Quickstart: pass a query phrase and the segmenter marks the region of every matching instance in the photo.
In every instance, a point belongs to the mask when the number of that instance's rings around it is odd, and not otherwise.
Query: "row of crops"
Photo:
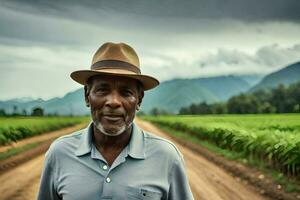
[[[0,145],[3,145],[29,137],[50,131],[53,131],[62,128],[85,122],[86,122],[90,119],[87,117],[9,117],[3,118],[5,117],[0,117]]]
[[[258,159],[272,167],[288,175],[296,177],[300,175],[300,114],[278,114],[276,115],[218,115],[196,116],[157,116],[153,117],[149,116],[143,118],[159,125],[166,126],[170,128],[191,134],[202,140],[210,141],[220,147],[229,150],[243,153],[245,157]]]

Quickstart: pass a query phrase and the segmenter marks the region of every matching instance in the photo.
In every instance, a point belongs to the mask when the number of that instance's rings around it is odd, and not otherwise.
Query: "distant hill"
[[[45,102],[43,106],[48,113],[55,113],[71,115],[84,115],[89,114],[89,110],[86,106],[84,99],[84,92],[83,88],[79,88],[81,89],[76,90],[73,92],[67,93],[64,97],[60,98],[55,98]]]
[[[158,88],[145,92],[145,96],[142,105],[142,111],[148,112],[155,107],[174,113],[178,112],[181,107],[190,105],[192,103],[197,103],[205,101],[208,103],[228,100],[227,99],[232,96],[248,90],[250,86],[246,81],[234,76],[222,76],[218,77],[203,78],[191,79],[176,79],[164,82],[162,82]],[[28,114],[30,114],[33,107],[40,106],[45,110],[45,113],[56,113],[62,115],[80,115],[89,114],[89,110],[85,105],[83,93],[83,88],[82,88],[67,94],[61,98],[55,98],[45,101],[41,99],[35,100],[25,98],[6,101],[0,101],[0,109],[4,109],[8,113],[13,113],[13,106],[17,106],[18,112],[20,113],[25,109]]]
[[[251,92],[256,91],[262,89],[264,90],[276,87],[277,86],[280,84],[289,85],[296,82],[300,81],[300,62],[299,62],[292,64],[278,71],[272,73],[266,76],[257,84],[249,90]]]
[[[38,105],[39,105],[45,101],[41,99],[23,98],[19,98],[17,99],[13,99],[5,101],[0,101],[0,109],[4,109],[6,113],[11,113],[15,112],[22,113],[24,109],[27,114],[31,113],[31,108],[35,107]],[[14,106],[16,106],[16,110],[14,110]]]
[[[142,105],[142,111],[148,112],[154,107],[165,110],[169,112],[177,113],[181,107],[186,107],[193,103],[205,102],[210,103],[225,101],[231,97],[240,93],[248,91],[252,92],[259,89],[266,89],[274,87],[281,83],[288,85],[295,82],[300,81],[300,62],[297,62],[278,71],[268,75],[263,78],[263,75],[251,75],[229,76],[222,76],[205,78],[185,79],[175,79],[163,82],[155,89],[145,92],[145,96]],[[16,108],[18,113],[25,112],[30,115],[32,108],[39,106],[43,108],[46,114],[73,115],[84,115],[89,114],[89,110],[85,105],[83,93],[83,88],[68,93],[64,96],[60,98],[54,98],[46,101],[42,99],[21,98],[4,101],[0,101],[0,109],[4,109],[8,113],[13,113]],[[257,81],[259,83],[253,86]]]
[[[223,76],[206,78],[184,79],[175,79],[168,81],[162,82],[158,88],[145,92],[145,96],[142,105],[142,111],[147,112],[156,107],[170,112],[177,113],[181,107],[186,107],[193,103],[199,103],[204,101],[208,103],[223,101],[225,101],[234,95],[248,91],[252,92],[261,89],[266,89],[275,87],[281,83],[287,85],[300,81],[300,62],[297,62],[278,71],[270,74],[262,78],[262,75]],[[43,108],[46,113],[56,113],[62,115],[80,115],[89,114],[89,110],[85,105],[83,93],[83,88],[67,93],[63,98],[55,98],[45,101],[41,99],[22,98],[5,101],[0,101],[0,109],[4,109],[8,113],[13,113],[16,108],[18,113],[24,112],[24,109],[30,115],[32,108],[38,106]],[[254,86],[252,85],[261,80],[259,83]]]
[[[0,101],[0,109],[4,109],[7,113],[13,113],[14,111],[14,106],[16,106],[17,110],[18,113],[22,113],[24,109],[25,110],[27,114],[31,114],[32,108],[37,107],[42,107],[47,114],[71,115],[84,115],[89,113],[89,111],[85,105],[83,94],[83,88],[74,91],[66,94],[64,97],[60,98],[53,98],[49,100],[45,100],[47,101],[41,99],[33,100],[29,98],[24,98],[16,99],[5,101]]]
[[[264,78],[265,74],[252,74],[248,75],[234,75],[237,77],[245,81],[252,87],[258,83]]]
[[[190,79],[176,79],[164,82],[162,82],[160,86],[146,93],[146,95],[143,101],[142,108],[143,111],[148,112],[155,107],[174,113],[178,112],[181,107],[187,106],[193,103],[205,102],[210,103],[226,100],[233,95],[235,95],[245,91],[249,89],[250,85],[245,81],[237,77],[233,76],[221,76],[217,77],[204,78]]]

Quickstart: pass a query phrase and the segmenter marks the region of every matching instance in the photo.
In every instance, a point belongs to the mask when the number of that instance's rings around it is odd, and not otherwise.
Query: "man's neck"
[[[102,133],[93,125],[93,138],[94,144],[96,148],[102,155],[107,162],[109,166],[111,166],[115,160],[125,147],[126,147],[130,140],[132,129],[132,125],[126,130],[121,134],[117,136],[108,136]]]
[[[104,134],[98,129],[93,125],[93,139],[94,143],[98,150],[113,149],[123,149],[129,142],[131,135],[132,129],[132,125],[126,130],[121,134],[117,136],[109,136]]]

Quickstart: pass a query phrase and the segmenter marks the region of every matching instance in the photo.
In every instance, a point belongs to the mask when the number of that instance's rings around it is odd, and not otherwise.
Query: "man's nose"
[[[112,108],[117,108],[121,106],[121,97],[117,91],[112,91],[110,95],[107,96],[106,105]]]

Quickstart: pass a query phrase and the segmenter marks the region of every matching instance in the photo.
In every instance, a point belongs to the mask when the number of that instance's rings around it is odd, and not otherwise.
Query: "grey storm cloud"
[[[277,44],[272,45],[262,46],[253,53],[246,52],[236,49],[232,49],[220,48],[215,52],[202,55],[199,54],[193,61],[188,63],[184,60],[174,57],[155,55],[156,58],[160,60],[160,62],[153,63],[156,65],[156,70],[160,70],[159,77],[162,80],[166,80],[174,78],[195,78],[200,76],[205,77],[210,76],[235,74],[239,75],[252,74],[266,74],[280,69],[300,60],[300,43],[289,47],[283,47]]]
[[[115,40],[119,38],[123,41],[131,42],[134,34],[134,41],[145,41],[145,37],[150,45],[159,43],[163,45],[169,45],[177,42],[179,34],[186,38],[185,34],[205,34],[218,33],[222,31],[232,31],[233,27],[248,26],[250,27],[261,22],[283,22],[300,24],[300,11],[300,0],[250,0],[246,1],[236,0],[192,0],[183,2],[178,0],[154,0],[104,1],[94,0],[78,1],[66,0],[62,1],[58,0],[29,0],[25,1],[21,0],[2,0],[0,3],[0,42],[9,44],[14,43],[20,44],[28,42],[35,42],[41,45],[74,45],[87,46],[102,42],[100,38],[105,38],[105,40]],[[262,33],[265,31],[257,27],[257,32]],[[163,37],[167,35],[172,37]]]
[[[300,59],[300,44],[297,44],[291,47],[285,48],[280,47],[278,44],[274,44],[274,45],[262,47],[257,51],[255,56],[257,57],[258,62],[266,66],[274,67],[289,63],[290,62],[295,61],[299,61]]]
[[[89,67],[91,58],[97,47],[107,41],[128,43],[136,49],[140,58],[143,73],[155,76],[161,81],[176,78],[200,77],[231,74],[242,74],[267,73],[276,70],[300,59],[300,0],[191,0],[187,1],[171,0],[116,0],[112,1],[96,0],[86,0],[82,1],[68,0],[0,0],[0,83],[2,91],[0,98],[6,98],[26,96],[49,98],[54,96],[63,95],[70,90],[80,87],[69,79],[70,71]],[[40,86],[49,89],[43,91]]]
[[[242,51],[236,50],[223,49],[219,49],[216,53],[207,55],[199,61],[197,61],[197,66],[202,69],[209,68],[213,68],[216,70],[223,67],[230,68],[237,72],[238,74],[257,73],[261,72],[268,73],[275,70],[285,67],[287,65],[300,60],[300,44],[297,44],[290,47],[282,47],[277,44],[272,44],[274,45],[264,46],[260,48],[253,54],[246,53]]]
[[[90,17],[94,19],[94,22],[101,21],[101,18],[97,18],[96,16],[102,17],[106,15],[109,17],[111,15],[121,15],[125,13],[130,14],[148,16],[156,18],[159,17],[192,18],[205,18],[212,19],[229,18],[248,21],[267,21],[271,20],[280,21],[289,21],[300,22],[300,0],[213,0],[190,0],[185,2],[178,0],[153,0],[149,1],[145,0],[131,0],[127,1],[119,0],[112,1],[98,0],[92,0],[80,1],[66,0],[62,1],[58,0],[29,0],[25,1],[21,0],[3,0],[2,4],[11,8],[37,12],[44,14],[59,15],[63,15],[77,19],[83,19],[89,15],[82,16],[77,12],[73,12],[79,9],[84,10],[86,7],[90,13]]]

